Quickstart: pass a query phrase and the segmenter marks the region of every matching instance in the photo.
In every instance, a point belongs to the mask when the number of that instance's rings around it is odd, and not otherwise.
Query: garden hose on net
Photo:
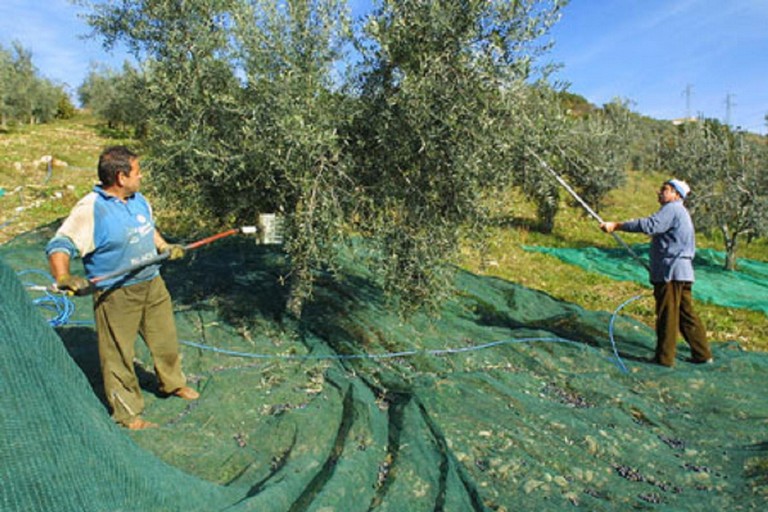
[[[304,355],[291,354],[287,355],[245,352],[224,349],[211,345],[180,339],[181,344],[194,348],[234,357],[277,360],[306,360],[329,359],[344,360],[361,359],[378,360],[409,357],[421,354],[436,357],[484,350],[509,344],[550,343],[566,344],[586,348],[594,348],[586,344],[560,337],[532,337],[528,338],[508,338],[477,345],[461,347],[424,350],[411,350],[382,353],[319,355],[308,354]],[[33,304],[53,314],[47,321],[53,328],[68,325],[93,325],[93,321],[75,321],[71,319],[75,311],[75,305],[70,295],[58,293],[49,286],[38,285],[33,282],[22,282],[26,289],[30,291],[44,292],[43,296],[33,300]],[[614,363],[624,374],[629,372],[619,355],[614,338],[615,320],[620,310],[630,303],[642,297],[638,295],[620,305],[613,313],[609,326],[609,335],[614,357]],[[17,273],[20,278],[28,274],[35,274],[41,276],[49,281],[53,280],[51,275],[38,270],[26,270]]]
[[[180,339],[182,344],[199,349],[236,357],[263,359],[297,360],[320,359],[386,359],[408,357],[420,354],[435,357],[483,350],[507,344],[540,343],[554,343],[567,344],[584,347],[589,345],[559,337],[535,337],[531,338],[508,338],[468,347],[402,351],[377,354],[370,353],[358,354],[312,355],[285,355],[252,353],[228,350],[208,345]],[[93,324],[93,322],[74,322],[70,319],[76,310],[69,294],[63,294],[56,290],[55,285],[43,286],[26,281],[25,286],[29,291],[39,291],[44,293],[43,297],[33,300],[34,304],[55,314],[47,321],[52,327],[76,324]],[[247,226],[227,230],[191,243],[184,246],[185,250],[192,250],[224,238],[238,234],[252,235],[260,233],[262,243],[282,243],[282,226],[279,220],[272,216],[265,220],[260,218],[260,226]],[[166,251],[147,261],[134,265],[91,279],[92,284],[130,273],[150,265],[161,262],[169,258],[169,252]],[[625,302],[615,310],[611,318],[608,331],[616,366],[623,372],[629,372],[618,353],[614,337],[614,324],[619,311],[629,303],[642,297],[637,296]],[[28,270],[17,273],[20,277],[33,273],[45,277],[50,283],[54,279],[47,273],[35,270]]]

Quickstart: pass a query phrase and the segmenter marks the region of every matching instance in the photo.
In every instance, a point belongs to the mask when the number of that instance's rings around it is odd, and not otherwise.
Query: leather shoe
[[[130,430],[142,430],[151,428],[155,428],[159,425],[148,421],[140,417],[136,417],[130,422],[124,425]]]
[[[175,390],[172,394],[185,400],[197,400],[200,395],[197,391],[189,387],[185,386]]]
[[[694,364],[712,364],[715,360],[711,357],[707,359],[703,360],[695,359],[691,357],[687,358],[685,361]]]

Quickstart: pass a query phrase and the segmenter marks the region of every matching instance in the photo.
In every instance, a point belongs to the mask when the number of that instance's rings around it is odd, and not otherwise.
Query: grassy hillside
[[[82,113],[72,119],[36,126],[26,126],[6,132],[0,131],[0,187],[5,191],[0,200],[0,243],[42,224],[48,223],[66,215],[77,199],[90,190],[96,179],[96,162],[101,149],[108,145],[124,142],[128,139],[112,136],[100,127],[96,120],[89,115]],[[46,161],[48,156],[52,158],[50,168]]]
[[[106,145],[131,141],[105,131],[92,116],[81,113],[73,119],[0,134],[0,187],[5,190],[0,200],[0,244],[17,235],[65,216],[76,200],[87,192],[95,181],[95,163],[100,150]],[[489,232],[487,253],[481,255],[468,248],[460,256],[461,265],[474,272],[501,277],[592,310],[613,311],[626,300],[648,290],[630,282],[618,282],[563,263],[552,256],[524,251],[525,244],[555,247],[615,246],[613,239],[599,231],[595,222],[577,206],[564,201],[553,233],[545,236],[529,227],[536,224],[533,207],[520,195],[512,193],[499,206],[496,226]],[[735,340],[748,350],[768,350],[768,320],[763,313],[700,304],[699,309],[713,341]],[[606,219],[622,219],[646,215],[657,208],[655,192],[665,176],[649,172],[631,172],[625,186],[613,192],[601,214]],[[624,311],[650,326],[653,322],[653,299],[647,298],[630,304]],[[763,240],[742,247],[739,256],[768,261],[768,244]],[[699,235],[699,246],[721,249],[718,241]],[[645,241],[642,235],[622,234],[628,243]],[[174,232],[171,219],[160,219],[166,231]],[[47,156],[53,157],[51,168],[41,159]]]

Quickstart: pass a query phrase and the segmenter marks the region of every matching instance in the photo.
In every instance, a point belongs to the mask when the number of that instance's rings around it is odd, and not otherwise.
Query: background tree
[[[83,107],[91,110],[93,114],[106,122],[109,128],[122,129],[133,128],[136,136],[140,138],[145,138],[147,134],[148,104],[146,93],[147,88],[143,74],[137,70],[126,60],[120,73],[108,68],[94,66],[78,89],[78,96]]]
[[[42,122],[50,122],[58,116],[60,99],[64,94],[62,88],[55,85],[49,80],[37,79],[32,81],[30,92],[32,99],[29,119],[31,124]]]
[[[707,120],[702,122],[683,124],[675,138],[667,142],[664,155],[668,170],[674,175],[689,181],[693,191],[688,203],[697,228],[710,232],[720,232],[726,251],[725,269],[735,270],[739,241],[746,236],[747,240],[768,234],[768,175],[764,172],[768,165],[768,152],[764,146],[757,143],[742,131],[733,132],[729,127],[715,120]]]
[[[380,271],[387,288],[402,298],[405,306],[441,300],[441,293],[449,290],[450,267],[445,265],[457,250],[464,234],[480,236],[489,219],[483,198],[505,188],[513,175],[505,164],[511,147],[508,132],[519,120],[514,115],[526,81],[535,75],[534,60],[547,48],[538,43],[557,18],[563,2],[507,1],[428,2],[412,1],[382,1],[370,20],[358,46],[364,59],[359,81],[361,111],[350,131],[355,163],[354,180],[366,199],[356,205],[360,228],[377,243],[377,259],[372,265]]]
[[[676,129],[675,125],[665,120],[657,120],[634,112],[630,112],[632,131],[631,135],[628,139],[629,163],[631,169],[637,171],[657,171],[663,167],[660,150],[662,141],[674,136]]]
[[[58,95],[58,98],[56,110],[56,119],[70,119],[76,115],[77,109],[73,104],[68,94],[61,90]]]
[[[569,127],[573,120],[574,111],[570,109],[570,100],[562,101],[557,91],[542,82],[532,87],[525,88],[520,100],[515,106],[514,115],[509,116],[508,125],[503,132],[507,137],[506,144],[514,149],[508,153],[507,167],[511,175],[512,183],[521,189],[525,195],[533,201],[536,206],[538,228],[545,233],[551,233],[555,226],[555,218],[560,206],[560,186],[542,166],[547,165],[561,173],[563,168],[563,154],[560,149],[569,136]]]
[[[604,197],[612,190],[622,185],[626,178],[626,169],[629,163],[631,141],[635,139],[635,130],[632,115],[625,100],[615,99],[610,103],[604,105],[602,109],[594,111],[572,123],[566,139],[558,148],[564,163],[564,173],[570,180],[572,186],[579,190],[582,198],[596,211],[600,210]]]
[[[514,117],[523,121],[517,128],[509,128],[510,143],[517,147],[509,167],[519,170],[513,180],[536,205],[539,228],[546,233],[553,231],[561,195],[560,186],[543,166],[547,166],[563,178],[595,210],[599,210],[603,199],[608,192],[622,184],[626,177],[626,169],[629,159],[629,142],[634,134],[632,116],[625,102],[616,100],[600,109],[579,107],[575,110],[573,98],[542,83],[529,88]]]
[[[116,116],[116,109],[114,105],[117,101],[117,85],[118,75],[114,70],[106,68],[100,69],[97,67],[92,67],[87,77],[78,89],[78,94],[81,105],[85,108],[91,110],[93,114],[105,121],[110,128],[117,128],[119,125],[119,114]],[[137,101],[141,101],[140,96]]]
[[[34,124],[33,110],[36,102],[36,71],[32,62],[32,54],[18,43],[14,43],[13,48],[11,70],[7,100],[11,117],[18,121]]]
[[[6,128],[11,117],[12,113],[9,100],[11,92],[12,70],[12,58],[10,53],[0,46],[0,126]]]
[[[64,89],[48,80],[40,77],[32,61],[32,54],[18,43],[13,43],[11,50],[6,50],[0,46],[0,114],[3,128],[12,122],[31,124],[48,122],[54,119],[59,113],[59,108],[62,96],[66,96]]]

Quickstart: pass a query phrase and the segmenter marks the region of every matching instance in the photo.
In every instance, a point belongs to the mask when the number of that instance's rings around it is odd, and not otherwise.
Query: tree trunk
[[[726,253],[724,269],[730,271],[735,270],[737,257],[736,259],[737,238],[734,234],[731,238],[725,238]]]
[[[302,313],[304,304],[304,300],[303,296],[295,291],[293,288],[289,294],[289,297],[286,305],[286,309],[290,316],[297,320],[301,318]]]
[[[304,306],[308,297],[310,296],[313,284],[311,277],[311,271],[305,268],[294,268],[289,283],[289,290],[286,308],[288,314],[297,320],[301,319]]]

